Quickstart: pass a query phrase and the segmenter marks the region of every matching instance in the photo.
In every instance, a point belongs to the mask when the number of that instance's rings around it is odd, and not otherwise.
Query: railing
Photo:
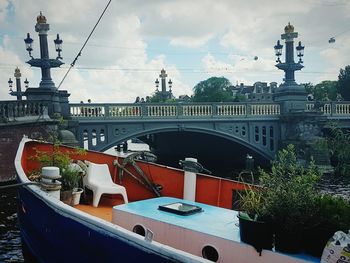
[[[321,112],[325,115],[332,116],[350,116],[350,102],[342,101],[338,101],[340,102],[317,102],[307,103],[306,106],[306,111],[317,111]]]
[[[117,118],[188,118],[196,118],[215,117],[219,118],[242,117],[247,117],[252,116],[256,117],[263,116],[276,116],[280,115],[280,105],[273,103],[255,103],[254,104],[250,103],[195,103],[191,104],[187,103],[178,103],[156,104],[147,103],[129,104],[70,104],[70,113],[72,118],[108,118],[112,119]]]
[[[48,114],[47,107],[46,103],[42,102],[33,102],[24,100],[22,101],[0,101],[0,122],[4,122],[32,120],[34,118],[40,118],[38,117],[48,118]]]

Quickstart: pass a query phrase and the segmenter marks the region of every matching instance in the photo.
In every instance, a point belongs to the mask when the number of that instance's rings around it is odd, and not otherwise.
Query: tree
[[[231,84],[229,80],[223,77],[212,77],[204,81],[199,82],[193,89],[194,91],[194,95],[192,99],[192,101],[197,102],[223,102],[232,101],[234,100],[231,89],[230,88]]]
[[[314,86],[313,92],[314,98],[316,101],[320,101],[329,100],[335,101],[337,97],[337,81],[333,81],[327,80],[326,81],[322,81],[322,82]]]
[[[313,95],[314,100],[318,101],[335,100],[337,99],[337,81],[334,81],[326,80],[314,86],[312,83],[307,83],[303,84],[305,87],[306,92]]]
[[[340,69],[340,72],[338,78],[338,83],[337,88],[339,93],[342,95],[343,99],[347,101],[350,100],[350,65],[349,65],[344,68],[346,69]]]
[[[331,163],[335,168],[335,174],[337,175],[350,177],[350,130],[343,130],[336,125],[335,123],[331,123],[330,128],[329,134],[327,137],[326,142],[331,155]],[[319,142],[322,144],[322,140]]]

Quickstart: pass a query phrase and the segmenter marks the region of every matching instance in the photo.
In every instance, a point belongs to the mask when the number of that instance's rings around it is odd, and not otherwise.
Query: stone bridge
[[[75,133],[79,142],[80,146],[99,151],[103,151],[132,138],[161,132],[174,131],[189,131],[209,134],[225,138],[238,143],[258,153],[267,159],[273,159],[277,150],[287,141],[295,137],[295,135],[302,136],[307,140],[313,136],[318,136],[321,130],[331,121],[337,122],[340,127],[350,127],[350,102],[327,102],[315,107],[315,103],[305,103],[305,110],[285,113],[281,109],[280,103],[268,103],[249,102],[245,103],[177,103],[155,104],[142,103],[134,104],[69,104],[72,122],[76,121]]]

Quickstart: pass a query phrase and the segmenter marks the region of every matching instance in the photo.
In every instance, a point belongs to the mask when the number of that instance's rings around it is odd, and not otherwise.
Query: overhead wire
[[[66,78],[70,71],[74,66],[79,56],[81,56],[81,52],[82,52],[86,45],[96,28],[106,11],[109,6],[111,2],[111,0],[109,0],[106,6],[103,11],[98,20],[91,31],[83,45],[77,55],[73,61],[70,65],[69,69],[68,70],[61,81],[57,88],[58,89],[59,89],[63,82]]]

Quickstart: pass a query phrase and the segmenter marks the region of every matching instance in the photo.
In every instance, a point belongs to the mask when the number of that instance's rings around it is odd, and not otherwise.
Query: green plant
[[[350,201],[338,196],[334,196],[329,194],[322,194],[324,195],[319,195],[318,202],[319,209],[319,213],[318,218],[320,223],[329,227],[333,230],[339,230],[346,231],[350,229]]]
[[[272,223],[288,233],[299,231],[313,222],[317,210],[316,208],[317,192],[315,186],[320,174],[313,162],[306,168],[299,164],[297,158],[294,145],[288,145],[286,149],[279,151],[276,161],[273,162],[271,172],[266,172],[260,169],[260,179],[264,189],[263,193],[265,210],[271,217]]]
[[[28,158],[33,160],[38,161],[40,165],[40,169],[33,172],[41,174],[40,173],[41,168],[47,166],[57,166],[60,170],[61,179],[60,180],[62,184],[62,191],[71,190],[79,185],[79,182],[81,179],[80,171],[71,167],[72,160],[71,156],[76,155],[85,155],[85,150],[77,148],[71,150],[61,149],[59,144],[55,143],[52,147],[52,151],[42,151],[35,148],[35,155]]]
[[[248,184],[246,183],[247,179],[243,179],[242,172],[239,176],[239,180],[245,184],[245,189],[239,192],[238,191],[239,199],[239,203],[240,209],[245,213],[240,213],[240,215],[245,216],[255,221],[259,221],[263,220],[266,216],[265,207],[264,192],[263,194],[264,189],[258,186],[253,185],[254,181],[254,177],[252,172],[249,172],[251,177],[249,181],[252,183]]]

